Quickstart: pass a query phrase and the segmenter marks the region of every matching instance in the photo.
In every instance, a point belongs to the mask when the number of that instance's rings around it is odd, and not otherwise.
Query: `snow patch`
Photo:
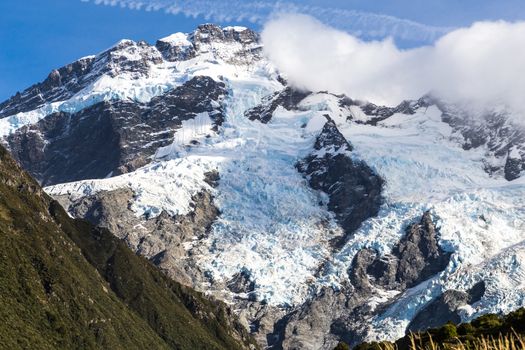
[[[184,33],[175,33],[164,38],[159,39],[159,41],[165,42],[170,44],[174,46],[180,46],[185,47],[192,46],[192,42],[188,40],[188,35]]]
[[[209,157],[188,156],[184,158],[169,160],[148,165],[133,172],[106,179],[94,180],[87,180],[50,186],[45,188],[46,192],[52,196],[58,196],[67,195],[73,200],[96,194],[103,191],[111,191],[124,188],[130,188],[134,194],[133,202],[131,208],[137,217],[151,218],[160,215],[163,210],[172,215],[186,215],[192,210],[192,197],[203,190],[213,190],[205,181],[205,173],[216,169],[216,164],[220,159]]]

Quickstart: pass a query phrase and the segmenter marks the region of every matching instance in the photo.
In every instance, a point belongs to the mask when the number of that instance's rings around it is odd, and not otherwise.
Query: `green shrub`
[[[525,333],[525,309],[520,309],[516,311],[511,313],[504,318],[504,324],[506,329],[509,330],[513,330],[520,333]]]
[[[457,328],[459,336],[460,335],[464,336],[475,333],[475,329],[473,325],[469,323],[462,323],[464,324],[460,324]]]
[[[335,348],[333,349],[336,350],[350,350],[350,346],[347,344],[343,342],[339,342]]]
[[[503,323],[499,316],[492,314],[487,314],[489,315],[484,315],[478,318],[471,323],[477,329],[483,332],[492,334],[497,333],[500,329],[502,327]]]

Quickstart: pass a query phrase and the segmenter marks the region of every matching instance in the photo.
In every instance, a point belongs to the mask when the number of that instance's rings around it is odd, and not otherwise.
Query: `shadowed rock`
[[[444,270],[450,261],[450,253],[443,251],[437,242],[437,232],[430,213],[425,212],[420,222],[412,224],[406,229],[406,234],[393,249],[391,254],[379,258],[376,251],[369,249],[362,249],[355,257],[349,274],[353,284],[363,288],[372,284],[388,289],[404,290],[414,286]],[[369,276],[374,279],[369,281]]]
[[[449,322],[456,324],[461,323],[461,318],[459,312],[459,308],[468,304],[473,304],[481,299],[485,291],[485,283],[482,281],[477,283],[469,290],[465,292],[454,290],[447,290],[440,296],[431,302],[420,311],[418,313],[413,319],[407,328],[407,333],[412,332],[423,331],[432,328],[437,328]]]
[[[328,119],[317,139],[314,146],[315,151],[297,164],[298,170],[306,176],[310,185],[313,189],[325,192],[329,196],[328,209],[336,214],[337,220],[345,232],[345,236],[333,243],[338,247],[345,243],[350,236],[368,218],[376,216],[382,201],[381,192],[384,181],[365,163],[353,160],[350,155],[352,147],[341,134],[332,120]]]
[[[220,213],[213,203],[213,198],[209,192],[203,191],[193,196],[193,211],[185,215],[169,215],[165,212],[154,218],[138,218],[130,208],[134,194],[130,189],[120,189],[114,191],[102,192],[79,199],[74,199],[64,196],[57,198],[61,203],[74,217],[83,218],[98,226],[109,229],[118,237],[125,241],[133,251],[149,259],[177,281],[189,286],[193,286],[205,278],[204,273],[192,261],[190,255],[184,244],[203,237],[207,232]],[[218,178],[216,174],[210,173],[209,178]]]
[[[245,112],[245,116],[251,120],[258,120],[263,123],[268,123],[271,119],[275,111],[278,107],[282,107],[288,110],[296,109],[299,103],[311,93],[309,92],[305,92],[294,89],[290,87],[286,87],[285,89],[266,98],[263,103]]]
[[[243,270],[235,274],[232,277],[227,283],[227,286],[229,290],[237,294],[242,293],[246,293],[253,292],[255,288],[255,282],[251,280],[251,275],[248,270]]]
[[[185,120],[193,119],[199,113],[208,112],[214,123],[216,129],[224,120],[224,111],[215,103],[221,100],[226,93],[224,84],[207,77],[195,77],[181,86],[151,100],[147,105],[129,101],[109,101],[100,103],[73,114],[60,112],[51,115],[32,125],[23,127],[8,137],[7,142],[12,153],[22,166],[40,181],[44,186],[79,180],[102,178],[132,171],[150,162],[157,149],[172,143],[175,134]]]
[[[349,273],[349,284],[343,284],[338,292],[328,287],[324,289],[298,309],[286,316],[286,326],[281,336],[284,340],[277,344],[275,348],[298,349],[306,348],[319,349],[333,349],[340,340],[352,345],[360,344],[369,333],[368,325],[373,317],[381,314],[391,303],[396,301],[395,297],[378,305],[367,302],[381,289],[396,289],[401,292],[429,278],[434,274],[443,270],[447,265],[450,255],[442,251],[437,244],[436,231],[429,212],[425,212],[421,220],[406,228],[406,234],[394,248],[393,253],[379,258],[377,251],[370,249],[362,249],[354,256]],[[448,305],[460,305],[463,300],[470,302],[479,298],[483,288],[477,285],[467,293],[458,293],[459,297],[453,299],[456,295],[447,296],[447,301],[437,306],[440,316],[436,315],[436,324],[449,316]],[[463,294],[468,295],[462,299]],[[408,267],[412,262],[413,266]]]

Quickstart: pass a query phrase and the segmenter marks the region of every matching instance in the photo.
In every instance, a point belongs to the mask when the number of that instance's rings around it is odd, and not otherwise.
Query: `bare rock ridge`
[[[384,181],[363,162],[356,161],[351,158],[352,147],[339,131],[333,121],[327,116],[328,120],[316,140],[313,153],[301,161],[297,165],[298,170],[306,176],[310,185],[313,189],[325,192],[330,197],[327,205],[330,211],[335,213],[338,221],[345,231],[345,235],[334,246],[341,246],[345,241],[366,219],[376,216],[382,203],[381,192]]]
[[[176,132],[182,125],[183,121],[195,118],[198,113],[207,112],[217,128],[224,120],[224,113],[220,103],[226,94],[224,84],[203,76],[194,78],[161,96],[153,98],[147,105],[129,101],[109,101],[99,103],[73,114],[61,112],[52,114],[37,123],[21,128],[7,138],[7,144],[15,158],[44,186],[85,179],[95,179],[130,172],[150,162],[157,149],[172,143]]]
[[[406,229],[406,234],[394,248],[391,254],[381,257],[372,249],[362,249],[355,257],[350,275],[355,285],[367,286],[371,284],[390,290],[404,290],[412,287],[429,278],[445,269],[450,259],[450,253],[444,252],[437,243],[437,233],[430,214],[426,211],[420,222],[411,225]]]
[[[0,117],[4,117],[21,112],[26,112],[40,107],[47,103],[66,100],[94,82],[103,75],[115,76],[125,71],[138,78],[147,74],[151,65],[162,62],[162,57],[160,53],[144,41],[136,42],[129,40],[122,40],[118,44],[96,56],[90,56],[79,60],[73,63],[52,71],[44,81],[36,84],[17,94],[0,105]]]
[[[205,24],[200,26],[188,36],[187,43],[182,45],[180,41],[171,42],[160,39],[154,46],[142,41],[123,40],[109,49],[95,56],[88,56],[58,69],[53,70],[45,80],[30,87],[22,92],[19,92],[6,101],[0,104],[0,118],[6,117],[21,112],[31,111],[48,103],[66,100],[90,85],[103,75],[114,76],[125,73],[136,79],[147,77],[151,67],[160,64],[165,60],[169,62],[188,60],[195,57],[197,53],[209,50],[208,43],[238,43],[242,47],[230,59],[236,63],[244,63],[260,56],[259,34],[247,28],[237,29],[233,27],[224,28],[211,24]]]
[[[194,209],[190,214],[171,216],[164,212],[153,218],[137,218],[129,208],[134,194],[129,188],[121,190],[100,192],[94,195],[74,200],[66,196],[57,198],[66,209],[75,217],[86,219],[95,225],[111,230],[114,234],[125,242],[134,251],[147,258],[177,281],[189,286],[193,286],[204,279],[203,273],[192,263],[190,254],[184,247],[184,243],[203,237],[220,213],[213,203],[213,197],[209,192],[203,191],[193,196]],[[218,179],[218,173],[207,173],[209,183],[215,183]]]
[[[165,60],[172,62],[188,60],[194,58],[202,48],[208,44],[220,42],[229,43],[238,43],[246,47],[244,48],[245,52],[237,53],[237,62],[242,61],[242,56],[253,55],[260,55],[260,47],[252,47],[260,41],[259,34],[249,29],[244,28],[241,30],[232,27],[226,28],[221,28],[212,24],[205,24],[199,26],[189,37],[187,42],[182,42],[178,40],[171,41],[167,39],[156,41],[156,47],[162,54]]]
[[[271,119],[275,111],[278,107],[282,107],[288,110],[296,109],[298,104],[311,93],[309,92],[300,91],[290,87],[286,87],[285,89],[272,95],[266,97],[264,101],[261,104],[250,109],[245,112],[245,116],[251,120],[258,120],[263,123],[268,123]]]

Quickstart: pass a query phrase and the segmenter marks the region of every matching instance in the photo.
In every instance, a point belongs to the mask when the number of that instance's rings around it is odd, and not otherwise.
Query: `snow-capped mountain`
[[[189,34],[178,33],[158,41],[155,46],[124,40],[99,55],[87,57],[51,73],[48,78],[0,105],[0,129],[4,141],[18,161],[46,187],[46,191],[60,201],[72,216],[81,217],[106,227],[177,280],[232,304],[261,345],[278,349],[330,349],[340,340],[355,344],[364,340],[393,339],[403,336],[406,331],[436,326],[451,320],[460,322],[488,312],[506,312],[525,305],[525,129],[503,107],[483,110],[449,104],[431,95],[393,107],[384,107],[327,92],[295,91],[264,56],[257,33],[245,28],[204,25]]]

